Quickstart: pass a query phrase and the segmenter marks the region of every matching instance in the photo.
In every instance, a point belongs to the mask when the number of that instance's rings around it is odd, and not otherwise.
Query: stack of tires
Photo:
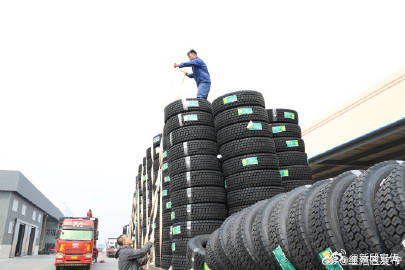
[[[264,99],[261,93],[254,91],[238,91],[219,97],[213,101],[213,111],[215,119],[215,126],[220,155],[222,156],[222,169],[225,179],[227,195],[227,201],[230,214],[234,213],[261,200],[270,198],[281,192],[281,182],[278,159],[275,153],[275,147],[269,127],[269,122],[267,113],[265,109],[265,104]]]
[[[164,134],[169,138],[168,160],[170,183],[172,234],[172,269],[186,269],[186,247],[189,239],[198,235],[211,233],[220,226],[227,215],[226,206],[226,198],[223,179],[219,162],[217,156],[217,146],[211,105],[208,101],[201,99],[187,99],[173,102],[165,108],[165,125]]]
[[[159,160],[160,148],[161,138],[162,134],[159,134],[153,137],[153,149],[151,154],[153,162],[152,167],[153,174],[152,189],[152,195],[155,196],[155,192],[157,188],[156,184],[158,180],[158,175],[160,162]],[[160,248],[160,235],[159,231],[160,217],[160,211],[159,213],[160,207],[159,208],[160,199],[159,201],[160,192],[156,193],[157,199],[155,202],[156,214],[157,212],[152,228],[154,229],[155,239],[154,249],[155,259],[154,263],[156,267],[159,267],[161,263]],[[152,197],[152,204],[154,203],[154,198]],[[151,221],[153,218],[153,212],[152,214]]]
[[[336,177],[296,188],[289,192],[280,194],[271,199],[262,201],[229,217],[220,228],[211,235],[206,245],[205,261],[212,270],[251,269],[326,269],[342,269],[341,266],[351,268],[350,265],[365,266],[369,269],[385,269],[380,263],[388,263],[392,267],[386,266],[389,270],[399,261],[398,257],[403,256],[403,241],[405,234],[405,164],[397,161],[388,161],[377,164],[365,171],[348,171]],[[333,252],[339,252],[338,261],[331,260]],[[382,261],[384,253],[389,260]],[[377,262],[372,254],[377,254]]]
[[[296,111],[289,109],[267,109],[271,130],[274,140],[280,167],[280,174],[282,178],[282,183],[285,193],[297,187],[304,185],[312,184],[312,170],[308,165],[304,142],[301,137],[301,130],[298,124],[298,114]]]

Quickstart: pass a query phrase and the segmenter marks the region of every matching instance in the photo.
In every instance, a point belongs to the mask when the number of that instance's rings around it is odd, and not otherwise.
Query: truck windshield
[[[69,241],[67,240],[80,241],[87,241],[92,240],[92,231],[78,230],[62,230],[60,236],[60,240],[64,240]]]

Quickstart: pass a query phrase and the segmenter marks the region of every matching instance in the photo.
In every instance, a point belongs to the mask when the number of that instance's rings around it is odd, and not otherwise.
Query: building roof
[[[58,219],[64,216],[62,212],[31,183],[22,173],[18,171],[14,171],[0,170],[0,191],[8,191],[17,193],[26,199],[46,213],[56,219]]]

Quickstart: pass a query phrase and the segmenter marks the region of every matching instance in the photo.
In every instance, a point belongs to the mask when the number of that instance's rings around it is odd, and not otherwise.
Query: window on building
[[[14,199],[12,209],[12,211],[17,212],[18,210],[18,200],[16,199]]]
[[[12,221],[9,222],[8,233],[11,234],[13,233],[14,222]]]
[[[21,214],[25,216],[26,212],[26,204],[25,206],[23,203],[22,208]]]
[[[38,220],[37,220],[40,224],[42,221],[42,216],[39,212],[38,216]]]
[[[36,219],[36,212],[37,211],[33,210],[32,219],[33,220],[35,221]]]

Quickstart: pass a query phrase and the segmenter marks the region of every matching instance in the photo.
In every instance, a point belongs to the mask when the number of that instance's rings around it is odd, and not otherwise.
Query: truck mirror
[[[95,240],[98,240],[99,232],[100,231],[96,231],[95,234]]]

